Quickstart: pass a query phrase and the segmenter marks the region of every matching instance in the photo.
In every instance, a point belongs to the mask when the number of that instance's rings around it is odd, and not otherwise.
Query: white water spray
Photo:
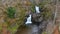
[[[27,19],[26,23],[24,24],[31,24],[32,23],[31,18],[31,13]]]
[[[39,8],[38,6],[35,6],[36,13],[40,13]]]

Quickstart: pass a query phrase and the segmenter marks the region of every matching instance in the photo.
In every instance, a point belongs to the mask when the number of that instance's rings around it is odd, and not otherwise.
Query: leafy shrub
[[[7,12],[8,17],[10,18],[14,18],[15,12],[16,11],[14,7],[8,7]]]

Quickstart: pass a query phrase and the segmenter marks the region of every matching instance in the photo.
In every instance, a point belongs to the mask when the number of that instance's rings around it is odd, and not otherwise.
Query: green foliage
[[[45,21],[46,20],[50,18],[52,16],[51,11],[50,9],[52,8],[44,7],[50,3],[46,1],[43,2],[42,2],[38,5],[41,9],[43,12],[41,13],[43,17],[44,16]],[[32,8],[31,9],[34,14],[35,11],[35,6],[36,5],[32,4]]]
[[[45,32],[45,31],[41,33],[43,34],[48,34]]]
[[[41,2],[39,5],[42,11],[43,11],[42,14],[43,15],[45,20],[49,19],[52,15],[51,10],[52,9],[45,6],[46,5],[50,5],[48,4],[49,2],[44,1],[46,2]]]
[[[35,10],[35,6],[36,5],[32,4],[31,9],[31,10],[34,14]]]
[[[50,19],[48,18],[52,17],[52,14],[50,10],[48,10],[50,9],[46,7],[43,11],[42,14],[43,15],[45,20]],[[46,10],[46,8],[47,8],[47,9]]]
[[[45,4],[46,5],[50,3],[48,1],[44,1],[40,3],[39,4],[40,8],[44,8]]]
[[[14,18],[15,12],[16,11],[14,7],[8,7],[7,12],[8,17],[10,18]]]
[[[38,4],[38,5],[41,9],[45,8],[43,7],[49,3],[45,1]],[[33,4],[31,4],[31,10],[34,14],[35,10],[35,5]]]
[[[11,27],[12,26],[8,27],[8,30],[12,32],[12,34],[13,34],[17,31],[18,27],[18,26],[17,22],[15,25]]]
[[[45,4],[46,3],[41,3],[39,4],[40,8],[43,8]]]
[[[25,8],[22,8],[22,6],[19,5],[19,6],[16,7],[9,7],[7,8],[7,16],[9,17],[6,19],[6,24],[7,24],[8,29],[11,33],[14,34],[17,30],[20,25],[23,25],[24,22],[24,18],[25,18],[25,12],[26,12]],[[16,9],[15,8],[19,7],[19,10],[16,11]],[[15,19],[14,16],[16,14],[17,17]],[[2,29],[1,27],[0,29]],[[17,13],[14,13],[17,12]],[[12,18],[13,18],[13,19]],[[11,19],[11,20],[10,19]],[[14,20],[15,20],[15,21]],[[11,22],[12,21],[12,22]],[[13,21],[14,21],[14,22]]]
[[[21,15],[17,17],[20,19],[16,20],[15,24],[13,24],[15,23],[11,24],[8,22],[7,21],[8,26],[8,30],[12,32],[12,34],[13,34],[17,31],[18,27],[20,27],[21,24],[22,26],[24,22],[25,12],[26,12],[25,9],[20,7],[20,12],[16,11],[20,14],[17,15]],[[14,26],[13,27],[13,25],[14,25]]]
[[[0,26],[0,30],[2,30],[2,26]]]

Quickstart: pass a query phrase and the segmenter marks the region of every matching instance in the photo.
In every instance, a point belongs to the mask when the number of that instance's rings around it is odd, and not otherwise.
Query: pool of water
[[[18,28],[18,32],[17,30],[16,34],[38,34],[38,29],[37,25],[29,25],[25,27],[20,30]]]

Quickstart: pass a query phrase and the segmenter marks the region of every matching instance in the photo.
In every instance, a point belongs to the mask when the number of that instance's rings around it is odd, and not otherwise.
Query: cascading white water
[[[32,23],[31,19],[31,15],[30,13],[29,17],[28,17],[26,22],[24,23],[27,24],[31,24]],[[35,6],[36,13],[40,13],[39,8],[38,6]]]
[[[31,24],[32,23],[31,18],[31,13],[27,19],[26,23],[24,24]]]
[[[35,6],[36,13],[40,13],[39,8],[38,6]]]

